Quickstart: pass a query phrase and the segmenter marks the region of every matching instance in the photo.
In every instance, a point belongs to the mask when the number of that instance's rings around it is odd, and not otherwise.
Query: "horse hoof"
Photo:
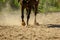
[[[25,22],[22,22],[22,25],[25,26],[26,25]]]
[[[33,23],[36,25],[40,26],[40,24],[38,23]]]

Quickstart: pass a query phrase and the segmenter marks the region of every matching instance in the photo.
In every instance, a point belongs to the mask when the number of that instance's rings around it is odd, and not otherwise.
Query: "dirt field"
[[[25,25],[25,27],[21,26],[0,26],[0,40],[60,40],[60,28],[45,28],[45,25],[43,29],[42,26],[37,26],[33,25],[35,26],[30,26],[26,27]]]

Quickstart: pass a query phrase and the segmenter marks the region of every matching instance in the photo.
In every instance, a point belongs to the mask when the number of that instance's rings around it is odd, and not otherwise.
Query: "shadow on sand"
[[[60,24],[50,24],[49,23],[48,28],[60,28]]]

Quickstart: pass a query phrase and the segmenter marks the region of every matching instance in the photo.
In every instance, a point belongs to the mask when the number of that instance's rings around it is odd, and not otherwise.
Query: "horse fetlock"
[[[39,25],[37,26],[41,25],[39,23],[35,21],[34,24],[35,25]]]

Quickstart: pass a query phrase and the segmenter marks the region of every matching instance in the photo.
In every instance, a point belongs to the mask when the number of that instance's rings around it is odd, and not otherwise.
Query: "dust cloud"
[[[20,25],[20,10],[21,9],[13,10],[9,4],[10,3],[7,3],[5,9],[4,7],[0,13],[0,25]]]

